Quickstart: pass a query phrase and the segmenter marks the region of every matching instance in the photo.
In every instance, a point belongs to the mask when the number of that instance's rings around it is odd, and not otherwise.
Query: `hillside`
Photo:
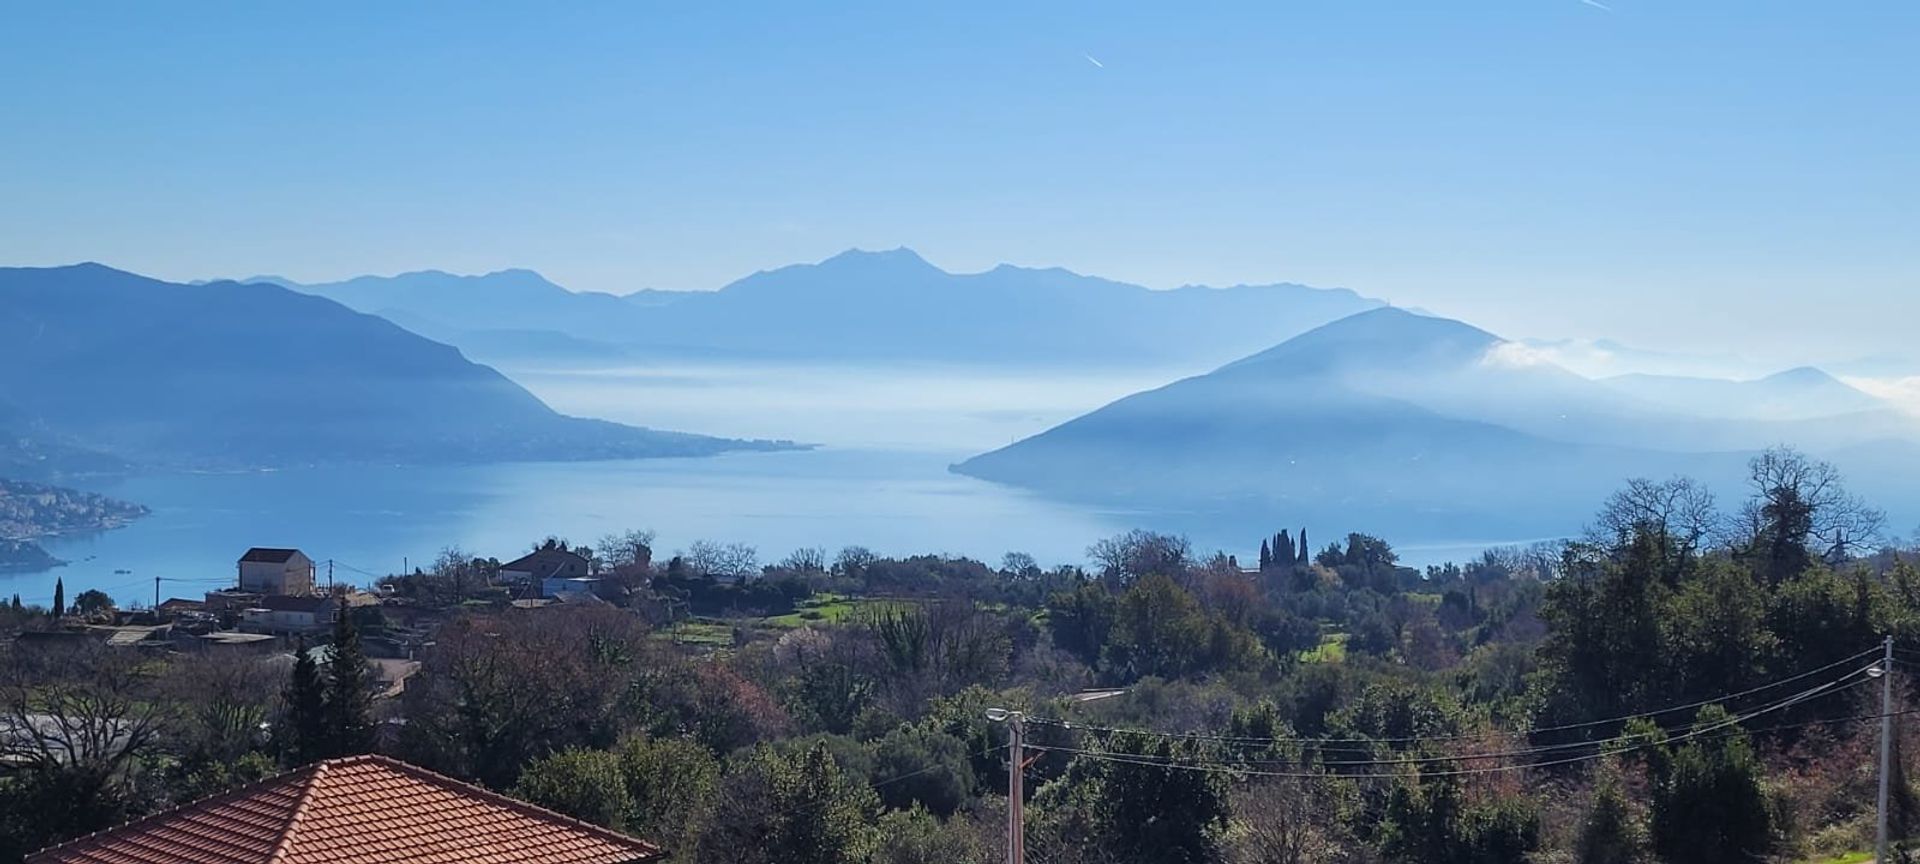
[[[1209,373],[1125,398],[1038,435],[955,465],[956,472],[1067,497],[1137,507],[1332,513],[1360,524],[1503,534],[1563,533],[1623,477],[1688,472],[1727,482],[1738,476],[1739,453],[1690,447],[1723,425],[1687,427],[1676,418],[1550,364],[1514,361],[1500,337],[1458,322],[1385,307],[1346,318]],[[1773,432],[1759,425],[1748,432],[1756,440]]]
[[[1605,379],[1601,382],[1634,397],[1688,413],[1762,420],[1800,420],[1837,415],[1890,410],[1890,406],[1816,368],[1800,367],[1755,380],[1737,380],[1640,374],[1623,375]]]
[[[554,358],[597,357],[612,363],[635,356],[870,362],[1002,364],[1148,364],[1178,361],[1204,366],[1222,362],[1379,303],[1350,292],[1284,284],[1158,291],[1066,271],[1002,266],[981,273],[954,274],[935,267],[908,249],[880,252],[850,251],[815,264],[799,264],[749,275],[714,292],[639,291],[624,297],[570,292],[529,271],[513,270],[466,278],[432,271],[301,286],[277,280],[457,345],[477,357],[541,360],[540,345],[565,346]]]
[[[259,467],[334,461],[434,462],[704,455],[730,449],[780,446],[637,428],[560,415],[493,369],[467,361],[458,351],[328,300],[265,284],[172,284],[92,264],[65,267],[0,269],[0,387],[29,436],[135,463],[188,467]]]

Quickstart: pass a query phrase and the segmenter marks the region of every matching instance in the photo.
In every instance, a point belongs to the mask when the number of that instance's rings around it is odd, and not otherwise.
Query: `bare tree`
[[[604,535],[595,545],[605,566],[616,570],[651,561],[652,547],[656,535],[652,530],[635,529]]]
[[[19,767],[63,774],[73,779],[77,787],[98,789],[104,794],[127,785],[139,759],[153,748],[161,725],[160,703],[150,691],[139,658],[96,645],[19,658],[6,683],[4,715],[0,715],[0,761]]]
[[[758,574],[759,568],[756,549],[749,545],[738,543],[721,544],[713,541],[699,540],[691,544],[683,556],[688,567],[698,574],[723,578],[744,579]]]
[[[1653,533],[1672,542],[1684,554],[1692,555],[1720,531],[1721,521],[1714,496],[1708,488],[1691,478],[1677,476],[1663,482],[1636,477],[1610,496],[1587,533],[1589,542],[1602,547],[1621,545],[1638,533]]]
[[[1097,541],[1087,549],[1088,556],[1100,564],[1106,577],[1128,580],[1148,575],[1163,575],[1178,579],[1184,575],[1191,562],[1190,542],[1184,536],[1163,534],[1136,529],[1126,533]]]
[[[1790,447],[1774,447],[1753,458],[1749,464],[1750,497],[1740,518],[1745,540],[1751,552],[1764,556],[1776,569],[1772,576],[1782,576],[1778,569],[1802,560],[1804,553],[1818,554],[1833,562],[1847,560],[1857,549],[1870,548],[1880,541],[1885,522],[1884,514],[1848,492],[1839,470],[1830,463],[1812,458]]]
[[[1232,809],[1237,819],[1227,841],[1225,859],[1232,864],[1308,864],[1312,862],[1340,862],[1348,859],[1348,850],[1336,839],[1339,832],[1336,817],[1323,785],[1312,787],[1300,780],[1250,784],[1236,789],[1232,795]]]
[[[827,568],[827,550],[815,547],[803,547],[794,551],[781,561],[780,566],[785,569],[805,574],[824,573]]]

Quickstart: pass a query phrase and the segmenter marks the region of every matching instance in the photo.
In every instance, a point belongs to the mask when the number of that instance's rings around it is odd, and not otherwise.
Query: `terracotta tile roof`
[[[414,864],[621,864],[654,860],[662,855],[655,846],[384,757],[363,756],[320,763],[231,792],[35,853],[26,864],[383,864],[390,862]]]

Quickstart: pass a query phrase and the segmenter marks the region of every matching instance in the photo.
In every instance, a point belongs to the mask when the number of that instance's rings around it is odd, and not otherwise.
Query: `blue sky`
[[[1240,4],[716,4],[8,4],[0,48],[0,263],[45,264],[91,259],[175,279],[274,272],[305,281],[431,267],[464,272],[530,266],[575,289],[711,288],[756,269],[825,257],[847,247],[911,246],[949,270],[1048,264],[1157,286],[1286,280],[1345,287],[1462,317],[1505,335],[1612,337],[1657,348],[1732,351],[1784,362],[1910,351],[1920,280],[1920,8],[1907,0],[1398,2],[1271,2]]]

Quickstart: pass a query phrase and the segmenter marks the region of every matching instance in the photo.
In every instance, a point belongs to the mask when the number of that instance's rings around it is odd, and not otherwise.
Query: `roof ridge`
[[[307,778],[298,801],[287,820],[285,828],[266,860],[266,864],[279,864],[287,859],[294,837],[298,831],[302,817],[315,796],[315,791],[331,765],[348,760],[324,760],[314,764]]]
[[[247,796],[276,783],[289,780],[313,766],[303,766],[283,771],[224,791],[214,793],[132,819],[57,843],[46,846],[27,855],[29,860],[49,852],[88,841],[110,833],[171,817],[193,808],[208,806],[227,799]]]
[[[490,790],[483,787],[381,754],[370,754],[354,758],[377,762],[397,772],[413,775],[428,782],[447,787],[498,805],[581,829],[609,841],[640,846],[650,851],[649,857],[660,857],[664,851],[654,843]]]

